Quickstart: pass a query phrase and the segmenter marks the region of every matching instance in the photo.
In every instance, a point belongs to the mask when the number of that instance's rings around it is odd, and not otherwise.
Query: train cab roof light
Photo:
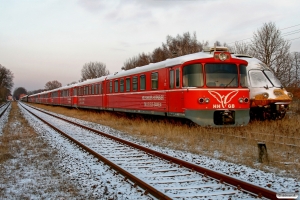
[[[214,58],[221,61],[226,61],[224,60],[230,59],[230,57],[228,53],[220,52],[214,52]]]

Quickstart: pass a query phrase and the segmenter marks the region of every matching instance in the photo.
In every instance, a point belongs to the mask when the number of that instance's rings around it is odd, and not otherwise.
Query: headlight
[[[263,95],[263,97],[267,99],[269,96],[269,95],[270,94],[266,93],[261,94]]]
[[[290,92],[287,93],[290,98],[293,98],[293,94]]]
[[[243,98],[239,98],[238,102],[239,100],[239,103],[243,103],[244,102]]]
[[[210,99],[209,98],[205,98],[205,103],[209,103],[210,101]]]

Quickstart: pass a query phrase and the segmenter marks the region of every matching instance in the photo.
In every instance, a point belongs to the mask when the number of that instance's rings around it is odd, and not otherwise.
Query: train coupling
[[[226,125],[235,124],[235,111],[227,110],[218,110],[214,112],[214,123],[217,125]]]

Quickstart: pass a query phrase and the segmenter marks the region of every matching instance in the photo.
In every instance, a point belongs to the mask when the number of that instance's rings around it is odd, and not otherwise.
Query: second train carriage
[[[231,126],[246,125],[249,121],[249,90],[247,86],[246,69],[247,65],[247,61],[232,57],[229,52],[219,52],[217,51],[212,54],[208,54],[201,52],[193,54],[187,55],[140,67],[99,78],[85,81],[77,84],[48,91],[48,104],[98,109],[127,112],[158,115],[186,118],[202,126],[211,126],[220,127],[226,125]],[[41,98],[41,94],[36,94],[28,99],[34,102],[42,103],[36,99]]]
[[[293,97],[292,93],[286,91],[286,90],[270,69],[264,63],[257,59],[247,55],[236,54],[232,56],[245,60],[249,63],[247,69],[250,94],[250,115],[251,119],[258,119],[262,120],[269,119],[282,119],[285,115],[288,109]]]

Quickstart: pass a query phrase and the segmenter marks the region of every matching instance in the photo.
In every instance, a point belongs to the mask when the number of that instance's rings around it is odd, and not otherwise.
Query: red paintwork
[[[154,70],[144,71],[140,73],[126,75],[115,78],[113,76],[109,76],[99,82],[94,82],[68,88],[70,96],[65,97],[61,97],[62,90],[58,90],[58,97],[52,98],[49,93],[48,98],[42,100],[41,103],[77,107],[85,107],[99,109],[122,109],[129,110],[152,111],[163,113],[180,113],[184,114],[186,110],[225,110],[230,109],[232,110],[247,109],[251,108],[249,102],[245,103],[239,103],[239,98],[249,98],[249,89],[240,87],[238,88],[209,88],[204,85],[202,88],[186,88],[182,87],[182,78],[180,78],[180,87],[171,89],[169,87],[169,71],[172,70],[180,69],[180,77],[184,66],[197,63],[201,63],[204,67],[204,63],[231,63],[247,65],[247,62],[243,60],[231,58],[229,53],[229,59],[226,61],[217,60],[213,57],[187,61],[182,64],[178,64],[170,67],[160,68]],[[120,79],[132,78],[141,75],[146,75],[146,86],[145,90],[140,90],[134,91],[124,92],[120,92]],[[102,83],[102,94],[93,94],[83,95],[78,92],[74,96],[74,89],[83,88],[92,84],[99,84]],[[151,73],[158,72],[158,89],[154,91],[151,87]],[[119,91],[116,93],[109,93],[109,84],[111,80],[114,88],[114,81],[119,79]],[[198,98],[209,98],[209,103],[200,103]],[[35,102],[33,98],[36,94],[29,97],[29,101]],[[126,81],[124,81],[124,90],[126,90]],[[38,94],[38,99],[40,98]]]

